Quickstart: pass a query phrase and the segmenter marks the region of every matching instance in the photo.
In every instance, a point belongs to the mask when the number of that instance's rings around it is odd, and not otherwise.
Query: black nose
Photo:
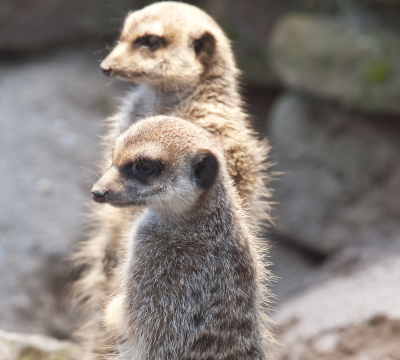
[[[104,192],[102,192],[95,190],[97,191],[92,191],[93,199],[95,201],[99,203],[103,203],[106,199],[108,195],[108,191]]]
[[[111,76],[112,74],[112,69],[110,68],[108,69],[103,69],[103,74],[107,76]]]

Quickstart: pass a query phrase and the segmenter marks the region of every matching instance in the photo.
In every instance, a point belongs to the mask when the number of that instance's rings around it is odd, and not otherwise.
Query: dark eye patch
[[[121,174],[122,174],[128,178],[133,178],[138,180],[142,183],[145,183],[161,174],[164,169],[164,164],[161,160],[157,160],[145,158],[141,158],[131,163],[129,163],[121,167],[120,170]]]
[[[147,47],[152,51],[154,51],[161,47],[166,45],[166,43],[165,38],[154,35],[145,35],[135,40],[134,44],[138,47],[146,46]]]

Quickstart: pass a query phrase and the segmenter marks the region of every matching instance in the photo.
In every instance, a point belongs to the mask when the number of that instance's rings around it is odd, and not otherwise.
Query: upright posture
[[[227,159],[228,172],[236,187],[246,213],[255,225],[267,219],[268,206],[266,199],[269,195],[266,185],[268,181],[266,160],[268,147],[266,143],[258,139],[254,131],[250,129],[246,115],[242,110],[242,102],[237,90],[237,70],[228,39],[217,24],[204,12],[191,5],[174,2],[160,2],[130,14],[126,20],[118,44],[101,65],[105,74],[138,83],[127,96],[121,109],[109,122],[109,132],[105,139],[106,155],[105,169],[109,166],[109,152],[117,136],[138,120],[147,116],[162,115],[178,116],[200,126],[215,136]],[[107,353],[103,346],[108,346],[99,316],[109,295],[115,291],[115,268],[120,260],[126,233],[137,215],[135,210],[98,207],[93,210],[93,231],[90,238],[83,246],[78,256],[78,264],[83,264],[86,270],[77,285],[78,298],[85,300],[90,321],[82,331],[94,353]]]
[[[254,239],[246,225],[241,207],[227,169],[225,156],[210,134],[197,126],[178,118],[159,116],[138,122],[118,138],[113,153],[111,167],[93,187],[92,192],[94,200],[121,208],[140,207],[145,209],[130,234],[126,260],[121,265],[122,288],[112,299],[107,310],[106,324],[115,331],[118,339],[116,358],[143,360],[201,359],[216,360],[237,359],[246,360],[267,358],[266,346],[269,339],[268,322],[262,307],[263,295],[262,281],[266,281]]]

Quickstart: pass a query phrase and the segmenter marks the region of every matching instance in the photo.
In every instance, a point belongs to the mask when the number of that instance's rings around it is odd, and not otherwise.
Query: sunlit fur
[[[270,195],[266,185],[269,181],[267,158],[268,148],[266,141],[260,141],[250,126],[246,115],[241,108],[243,104],[238,91],[237,79],[239,72],[236,67],[229,41],[220,28],[206,13],[191,5],[172,2],[161,2],[132,13],[126,19],[119,44],[102,63],[103,68],[113,67],[116,76],[139,83],[127,95],[119,112],[107,121],[107,134],[104,139],[105,150],[104,169],[109,167],[109,154],[116,137],[133,123],[145,117],[156,115],[169,115],[184,118],[202,127],[215,136],[227,158],[228,172],[243,202],[243,207],[252,224],[268,223],[269,219],[269,205],[266,200]],[[85,270],[75,287],[75,298],[84,305],[87,321],[80,331],[89,349],[97,354],[108,354],[107,348],[114,340],[110,338],[105,339],[99,315],[102,305],[115,290],[114,269],[119,262],[126,242],[125,235],[138,214],[135,210],[93,204],[89,224],[92,229],[88,241],[84,242],[76,257],[78,265],[83,265]],[[136,49],[131,42],[140,36],[153,33],[166,38],[166,46],[153,52],[145,48]],[[206,43],[204,49],[197,55],[193,43],[204,36]]]
[[[105,310],[104,318],[105,328],[117,341],[112,352],[117,360],[205,359],[213,360],[234,359],[248,360],[268,358],[268,346],[273,340],[269,330],[270,322],[262,305],[268,300],[268,293],[263,286],[271,277],[265,272],[254,237],[248,227],[235,189],[228,173],[224,153],[209,133],[187,121],[170,117],[161,116],[141,121],[131,127],[117,139],[110,170],[94,185],[93,190],[109,192],[108,203],[120,205],[135,206],[139,203],[145,210],[135,223],[129,236],[125,259],[118,268],[120,282],[116,293],[111,296]],[[166,169],[149,184],[144,185],[134,179],[128,179],[116,170],[140,157],[163,159]],[[206,150],[218,159],[219,166],[215,180],[207,190],[200,188],[195,181],[194,166],[197,154]]]

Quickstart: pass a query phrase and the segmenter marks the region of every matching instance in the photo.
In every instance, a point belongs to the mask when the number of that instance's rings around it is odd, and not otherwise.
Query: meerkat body
[[[227,158],[228,171],[243,202],[243,207],[253,225],[258,225],[268,219],[268,204],[265,199],[269,197],[266,159],[268,151],[267,143],[259,140],[249,125],[238,90],[237,79],[239,73],[236,67],[229,41],[220,28],[209,16],[199,9],[187,4],[171,2],[160,2],[128,15],[118,44],[101,65],[105,74],[110,76],[114,75],[137,84],[127,96],[119,112],[108,121],[109,127],[105,140],[105,168],[108,167],[109,152],[117,136],[135,122],[148,116],[165,115],[180,117],[200,126],[215,136]],[[94,231],[77,256],[77,263],[85,265],[83,276],[77,283],[77,298],[85,301],[90,320],[81,332],[95,354],[108,354],[107,348],[114,341],[105,335],[102,322],[98,320],[104,303],[116,289],[115,268],[124,256],[126,244],[125,236],[138,213],[135,209],[119,209],[108,207],[95,207],[92,213],[91,222]]]
[[[271,339],[268,327],[268,318],[264,315],[262,302],[266,300],[262,282],[267,281],[254,239],[246,224],[239,200],[227,170],[225,156],[208,132],[184,120],[165,116],[159,116],[138,122],[118,138],[113,154],[111,167],[94,186],[92,192],[95,200],[123,208],[132,207],[146,209],[136,221],[129,238],[128,253],[120,268],[121,288],[111,299],[106,314],[106,323],[120,341],[115,353],[117,359],[153,360],[158,359],[249,359],[267,359],[267,341]]]

